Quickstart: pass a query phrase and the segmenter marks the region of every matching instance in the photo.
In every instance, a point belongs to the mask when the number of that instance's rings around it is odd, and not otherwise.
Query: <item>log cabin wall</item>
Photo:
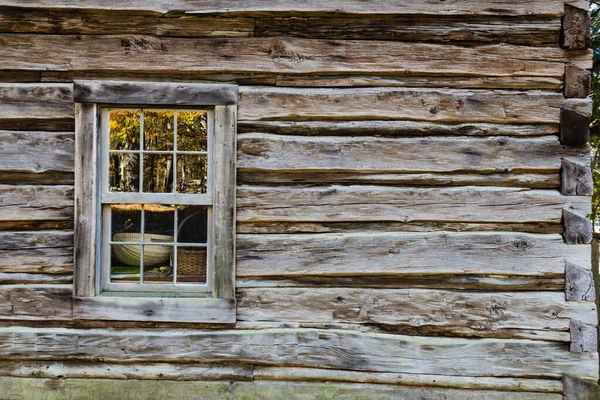
[[[591,228],[587,220],[592,192],[587,125],[591,111],[589,93],[591,58],[586,1],[573,0],[415,2],[411,1],[257,2],[128,1],[6,0],[0,10],[0,383],[6,393],[74,398],[91,390],[117,398],[124,389],[152,397],[196,393],[217,397],[312,398],[316,395],[462,399],[562,399],[562,374],[598,380],[597,319],[590,255]],[[72,91],[74,79],[239,83],[237,179],[237,324],[225,327],[185,324],[80,321],[72,319],[74,117]]]

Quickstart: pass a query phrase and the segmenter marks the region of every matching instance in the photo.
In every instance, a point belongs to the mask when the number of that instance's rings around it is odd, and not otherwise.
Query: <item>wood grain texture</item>
[[[589,196],[593,195],[594,184],[590,164],[586,159],[583,163],[579,160],[571,158],[562,158],[561,175],[561,193],[565,195],[576,196]]]
[[[581,352],[594,353],[598,353],[598,329],[597,325],[590,325],[578,320],[574,319],[570,323],[570,329],[569,329],[571,336],[570,351],[581,353]]]
[[[593,274],[591,270],[580,267],[569,262],[566,263],[565,284],[565,294],[566,300],[575,301],[585,301],[594,302],[596,299],[596,293]]]
[[[591,36],[590,32],[591,26],[591,20],[587,7],[580,8],[565,4],[565,10],[563,18],[563,29],[561,37],[561,46],[566,49],[571,50],[586,49],[590,47],[591,41]]]
[[[600,396],[600,386],[596,383],[573,376],[565,374],[562,380],[564,387],[564,394],[566,399],[571,400],[592,400]]]
[[[590,198],[582,196],[562,196],[557,191],[508,188],[486,188],[474,187],[452,188],[403,188],[379,186],[333,186],[301,188],[293,187],[262,187],[240,186],[237,192],[237,222],[275,221],[288,222],[390,222],[474,222],[523,223],[530,222],[559,223],[562,219],[562,209],[567,208],[580,215],[587,215],[590,211]]]
[[[564,99],[562,94],[542,92],[528,92],[461,90],[405,89],[371,88],[336,89],[309,89],[287,88],[244,87],[240,89],[241,101],[239,109],[239,117],[240,121],[275,120],[398,120],[461,123],[471,122],[500,123],[546,123],[555,124],[560,121],[560,109],[565,108],[584,115],[590,115],[590,99]]]
[[[565,68],[564,96],[568,98],[585,98],[590,94],[591,88],[591,71],[567,64]]]
[[[310,276],[441,275],[477,275],[553,276],[564,275],[566,261],[582,266],[591,266],[588,246],[571,246],[564,244],[560,235],[541,235],[509,233],[383,233],[264,235],[238,235],[237,251],[238,255],[237,270],[238,277]]]
[[[384,173],[424,173],[447,172],[468,172],[475,171],[483,173],[514,172],[528,172],[557,173],[561,166],[561,156],[578,156],[581,160],[580,164],[589,163],[585,150],[561,145],[556,137],[533,138],[529,139],[504,137],[484,138],[459,137],[403,138],[355,137],[314,137],[286,136],[258,133],[240,135],[238,141],[238,169],[243,172],[263,172],[267,171],[319,173],[323,172]],[[592,193],[580,193],[585,196]]]
[[[71,284],[73,280],[72,274],[52,274],[30,273],[8,273],[0,272],[0,284],[4,285],[23,284],[29,284],[33,285],[42,284]]]
[[[0,273],[21,273],[32,274],[36,273],[49,274],[72,274],[73,250],[73,233],[66,231],[17,232],[3,231],[0,234]]]
[[[253,1],[237,1],[234,5],[225,0],[215,0],[205,1],[200,4],[192,0],[160,0],[149,3],[143,0],[135,0],[124,3],[113,0],[89,0],[83,3],[74,3],[69,0],[6,0],[2,5],[14,7],[45,8],[51,9],[72,8],[79,9],[142,10],[166,13],[173,11],[188,11],[198,14],[233,13],[281,13],[293,15],[300,13],[400,14],[433,15],[524,15],[563,16],[565,3],[586,10],[590,7],[586,0],[532,0],[525,3],[517,0],[495,0],[484,3],[474,3],[468,0],[456,0],[450,5],[440,2],[429,3],[425,6],[408,0],[399,0],[392,2],[380,0],[367,4],[359,0],[323,2],[316,0],[311,0],[300,3],[287,0],[273,0],[257,3]]]
[[[73,217],[73,187],[60,185],[52,186],[42,186],[24,185],[18,186],[4,185],[0,185],[0,220],[17,222],[22,221],[50,220],[55,221],[72,221]]]
[[[262,121],[246,120],[238,122],[238,133],[251,133],[260,132],[285,135],[320,136],[372,136],[395,137],[436,136],[471,136],[475,137],[484,136],[537,136],[556,135],[560,132],[558,124],[513,124],[467,123],[451,124],[401,120],[395,121],[380,121],[376,120],[358,121]]]
[[[11,34],[0,38],[5,44],[3,51],[3,68],[27,70],[68,70],[170,72],[181,71],[213,73],[285,73],[300,74],[353,73],[421,75],[494,76],[523,76],[562,78],[566,61],[583,69],[592,67],[590,50],[564,52],[561,48],[547,47],[541,48],[504,44],[469,47],[436,44],[382,41],[344,40],[339,41],[282,37],[268,38],[168,38],[144,35],[55,35]],[[451,57],[454,63],[446,62]],[[100,52],[104,57],[97,57]]]
[[[0,318],[5,319],[28,320],[69,320],[73,316],[71,307],[72,289],[72,285],[62,285],[42,286],[27,284],[29,285],[2,285],[0,288]]]
[[[579,303],[567,302],[563,293],[541,292],[501,293],[482,293],[432,290],[428,289],[403,289],[290,288],[239,289],[237,317],[240,321],[274,321],[334,323],[355,323],[391,326],[396,333],[424,335],[514,338],[515,331],[569,331],[570,319],[584,320],[587,325],[597,326],[597,311],[593,303]]]
[[[590,138],[590,117],[586,114],[581,114],[573,110],[561,109],[560,114],[560,142],[567,145],[581,145],[586,143]]]
[[[577,245],[590,244],[592,240],[593,230],[592,225],[590,220],[582,214],[565,209],[563,212],[563,220],[564,230],[563,237],[566,244]]]
[[[458,400],[473,400],[477,399],[496,400],[562,400],[562,395],[555,393],[523,393],[481,390],[475,391],[453,389],[409,387],[390,385],[334,383],[268,382],[186,382],[134,380],[86,379],[74,379],[60,380],[15,378],[0,378],[0,383],[8,396],[17,396],[24,395],[28,398],[37,398],[42,395],[48,400],[74,400],[88,397],[91,391],[107,400],[117,400],[123,398],[123,393],[132,393],[143,398],[167,399],[172,397],[193,399],[201,397],[207,399],[256,399],[275,400],[284,398],[302,400],[311,400],[317,398],[325,400],[342,399],[364,399],[383,400],[403,398]]]
[[[9,327],[0,329],[0,357],[5,358],[42,361],[46,359],[65,360],[132,362],[226,362],[233,361],[258,364],[276,364],[280,366],[299,366],[362,371],[444,375],[546,378],[558,378],[564,373],[571,373],[588,379],[597,379],[598,354],[594,353],[574,353],[566,351],[563,343],[518,339],[471,339],[416,337],[384,334],[371,334],[334,330],[312,329],[222,330],[140,330],[82,329]]]

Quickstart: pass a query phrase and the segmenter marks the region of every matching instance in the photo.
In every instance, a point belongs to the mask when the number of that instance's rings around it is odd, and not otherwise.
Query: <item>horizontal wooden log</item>
[[[590,162],[585,149],[571,148],[560,144],[557,137],[527,138],[494,137],[490,138],[450,137],[412,138],[385,138],[363,137],[359,138],[323,137],[295,137],[258,133],[238,135],[238,157],[237,168],[242,172],[304,172],[313,173],[328,172],[389,173],[467,172],[474,171],[483,173],[520,172],[557,173],[561,167],[561,156],[578,156],[581,160],[581,164]]]
[[[563,293],[541,292],[501,293],[487,293],[444,291],[425,289],[272,288],[238,289],[237,318],[241,321],[275,321],[337,323],[354,323],[392,326],[397,333],[425,335],[514,338],[514,331],[568,331],[571,319],[585,319],[588,325],[597,325],[597,313],[595,305],[588,302],[575,303],[566,301]]]
[[[408,276],[353,276],[349,277],[337,276],[312,276],[262,277],[236,277],[236,288],[298,287],[322,287],[371,288],[399,288],[403,287],[433,289],[467,290],[484,291],[562,291],[565,287],[565,279],[560,277],[544,276],[528,276],[524,277],[512,276],[452,275]]]
[[[565,72],[564,95],[568,98],[585,98],[590,94],[591,88],[591,82],[592,76],[591,71],[570,65],[566,65]]]
[[[593,353],[574,353],[566,351],[563,343],[518,339],[467,339],[420,337],[382,334],[367,334],[335,330],[305,329],[272,329],[259,331],[203,330],[190,330],[184,329],[165,331],[130,329],[125,330],[44,328],[0,327],[0,357],[15,360],[90,360],[127,362],[164,362],[168,361],[189,362],[238,362],[378,372],[445,375],[546,378],[559,378],[564,372],[591,379],[598,379],[598,355]]]
[[[563,18],[563,29],[561,37],[561,46],[566,49],[572,50],[583,49],[587,49],[591,44],[591,20],[587,7],[575,7],[565,3],[565,10]]]
[[[234,18],[187,16],[166,18],[153,12],[142,12],[138,11],[124,12],[89,10],[22,8],[0,8],[0,32],[7,33],[66,34],[136,34],[179,37],[246,37],[253,36],[254,26],[254,20],[250,18]],[[529,27],[529,34],[534,34],[530,27],[537,26],[542,31],[551,37],[555,30],[554,25],[558,22],[560,32],[560,22],[557,18],[539,21],[534,20],[527,24],[515,24],[515,29],[523,25],[521,32]]]
[[[42,319],[51,320],[66,320],[71,319],[73,315],[71,306],[72,290],[72,285],[54,285],[50,286],[18,285],[4,285],[0,287],[0,318],[5,319],[32,320],[38,320]]]
[[[515,125],[503,124],[470,123],[448,124],[400,120],[396,121],[273,121],[253,121],[247,120],[238,122],[238,133],[245,133],[260,132],[285,135],[330,136],[380,136],[384,137],[445,136],[534,136],[557,135],[559,131],[558,123],[554,124],[521,124]]]
[[[26,179],[17,181],[16,177],[11,180],[17,183],[28,183],[35,182],[51,184],[62,184],[66,181],[73,181],[74,147],[74,135],[70,133],[28,132],[0,131],[0,143],[2,143],[2,158],[0,158],[0,182],[9,180],[12,173]],[[50,178],[60,178],[55,180]]]
[[[253,375],[255,381],[265,380],[270,381],[318,381],[341,382],[354,382],[384,384],[394,384],[406,386],[416,386],[450,388],[474,390],[495,390],[515,392],[562,393],[563,387],[562,383],[557,380],[523,379],[513,378],[497,378],[446,376],[424,376],[404,374],[377,373],[333,370],[307,368],[256,366]]]
[[[547,234],[563,234],[564,227],[559,223],[475,223],[453,222],[409,222],[411,223],[388,221],[352,222],[293,222],[271,221],[243,222],[237,221],[236,226],[237,233],[261,234],[312,233],[353,233],[376,232],[438,232],[442,231],[459,232],[479,232],[490,231],[536,233]]]
[[[379,0],[366,4],[359,0],[332,1],[325,3],[318,0],[308,0],[300,3],[288,0],[273,0],[257,3],[253,1],[238,1],[233,4],[225,0],[216,0],[204,1],[200,4],[193,0],[161,0],[149,2],[142,0],[134,0],[124,3],[113,0],[89,0],[83,3],[74,3],[69,0],[5,0],[3,6],[57,9],[64,8],[87,9],[130,10],[145,10],[160,13],[167,13],[173,11],[186,11],[197,14],[232,13],[281,13],[293,15],[299,13],[332,13],[377,14],[456,15],[526,15],[537,14],[545,16],[562,16],[564,12],[564,3],[569,4],[576,7],[587,10],[589,6],[588,2],[584,0],[532,0],[525,3],[517,0],[496,0],[482,4],[474,3],[468,0],[462,0],[454,1],[451,7],[443,3],[429,3],[425,5],[407,0],[401,0],[393,2]]]
[[[27,398],[39,398],[42,394],[46,400],[73,400],[89,397],[91,387],[94,394],[106,399],[121,399],[124,393],[134,393],[137,398],[197,398],[200,393],[202,398],[234,398],[274,400],[284,398],[301,400],[322,399],[358,399],[367,398],[377,400],[404,398],[459,400],[472,400],[485,398],[487,400],[562,400],[562,395],[555,393],[526,393],[478,390],[477,391],[439,388],[406,387],[393,385],[335,383],[267,382],[186,382],[134,380],[88,379],[73,379],[61,380],[16,378],[9,377],[0,379],[5,394],[10,397],[23,395]]]
[[[596,300],[596,291],[594,283],[594,279],[592,271],[567,262],[566,264],[565,285],[565,294],[566,300],[577,301],[588,301],[592,302]]]
[[[485,186],[518,187],[541,189],[558,189],[560,185],[560,174],[505,173],[481,174],[473,173],[469,174],[463,173],[416,173],[406,174],[398,173],[394,174],[386,173],[332,173],[326,172],[310,173],[302,172],[292,173],[266,172],[250,172],[238,171],[236,181],[240,184],[316,184],[352,184],[404,186]],[[0,172],[0,181],[2,176]]]
[[[6,273],[0,272],[0,284],[4,285],[17,284],[69,284],[73,282],[73,278],[72,274],[51,274],[29,273]],[[10,255],[11,259],[12,255]]]
[[[530,76],[525,77],[517,76],[484,76],[480,77],[468,76],[404,76],[401,72],[396,74],[387,74],[383,76],[376,76],[364,74],[306,75],[277,75],[275,85],[287,87],[400,87],[427,88],[485,89],[553,90],[557,91],[562,89],[564,82],[561,78]],[[255,84],[268,84],[268,83],[255,80]]]
[[[487,188],[473,187],[451,188],[404,188],[380,186],[330,186],[309,188],[285,187],[261,187],[239,186],[237,196],[237,221],[242,222],[273,221],[290,222],[380,222],[386,221],[405,222],[444,222],[557,223],[561,222],[563,208],[567,208],[580,215],[587,215],[590,211],[590,197],[578,196],[562,196],[557,191],[508,188]]]
[[[61,185],[53,186],[42,186],[24,185],[18,186],[0,185],[0,220],[7,221],[33,221],[35,220],[72,221],[74,216],[73,212],[73,187]]]
[[[560,235],[543,235],[508,233],[355,233],[351,234],[237,235],[237,277],[331,276],[390,275],[471,275],[564,276],[566,261],[585,267],[591,266],[589,249],[584,246],[571,246],[564,244]]]
[[[561,78],[563,74],[566,61],[583,69],[592,67],[590,50],[568,51],[553,47],[541,48],[505,44],[468,47],[436,44],[351,40],[338,41],[281,37],[271,38],[169,38],[141,35],[56,35],[11,34],[10,37],[0,38],[5,43],[2,66],[7,69],[38,70],[113,70],[122,70],[151,72],[184,71],[201,72],[299,74],[352,73],[424,75],[493,76],[531,76]],[[454,59],[452,63],[445,62],[450,58]]]
[[[275,120],[398,120],[461,123],[469,122],[516,123],[546,123],[555,124],[560,121],[560,108],[570,109],[577,113],[590,115],[590,99],[564,99],[563,95],[558,93],[461,90],[403,89],[365,88],[357,89],[308,89],[288,88],[240,87],[241,102],[239,109],[239,117],[240,121]]]
[[[587,160],[581,160],[570,158],[565,158],[562,160],[561,173],[561,193],[565,195],[574,196],[589,196],[593,195],[594,184],[590,164]]]
[[[573,318],[570,324],[570,328],[569,330],[571,335],[570,352],[577,352],[598,353],[598,325],[591,325]]]
[[[558,43],[561,30],[561,24],[558,18],[523,17],[519,18],[493,17],[485,18],[463,17],[459,18],[444,16],[417,17],[411,16],[384,16],[364,18],[339,17],[335,18],[316,17],[300,18],[260,18],[256,20],[255,36],[290,36],[308,38],[351,39],[376,40],[380,39],[404,41],[469,42],[513,43],[531,45],[554,45]]]

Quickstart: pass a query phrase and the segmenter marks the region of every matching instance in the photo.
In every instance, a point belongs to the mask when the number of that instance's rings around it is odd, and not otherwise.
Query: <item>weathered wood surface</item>
[[[29,273],[8,273],[0,272],[0,284],[4,285],[19,284],[69,284],[73,282],[72,274],[51,274]]]
[[[406,386],[418,386],[452,388],[474,390],[493,390],[523,392],[554,393],[562,393],[563,385],[559,380],[544,380],[536,379],[468,377],[431,375],[427,376],[404,374],[379,373],[331,370],[308,368],[255,366],[253,380],[284,381],[308,381],[351,382],[386,384],[394,384]],[[39,367],[40,373],[44,363]]]
[[[42,130],[69,131],[73,129],[73,119],[74,113],[73,108],[72,85],[66,84],[40,84],[36,83],[26,84],[16,84],[2,83],[0,87],[0,129],[19,130]]]
[[[580,8],[565,4],[565,10],[563,18],[563,30],[561,40],[561,46],[567,50],[587,49],[591,44],[591,19],[587,7]]]
[[[559,18],[520,17],[520,18],[491,16],[487,18],[475,17],[461,17],[435,16],[423,17],[390,15],[392,16],[378,15],[365,18],[336,17],[274,18],[256,18],[255,36],[290,36],[308,38],[351,39],[373,40],[382,39],[404,41],[470,42],[513,43],[531,45],[554,45],[558,43],[561,30],[561,24]]]
[[[564,372],[590,379],[598,379],[598,353],[574,353],[566,351],[563,343],[520,339],[471,339],[416,337],[384,334],[369,334],[335,330],[309,329],[227,330],[176,330],[164,331],[133,329],[128,330],[43,328],[10,327],[0,329],[0,357],[15,360],[89,360],[128,362],[146,361],[151,362],[175,361],[180,362],[226,362],[231,361],[260,364],[276,364],[280,366],[297,366],[364,371],[443,375],[548,378],[559,378]]]
[[[367,222],[371,221],[420,222],[432,221],[439,222],[483,222],[516,223],[534,222],[557,223],[561,221],[563,208],[569,209],[580,215],[587,215],[590,211],[590,198],[583,196],[562,196],[557,191],[510,188],[487,188],[473,187],[451,188],[405,188],[378,186],[332,186],[321,187],[262,187],[240,186],[237,192],[237,221],[242,222],[268,221],[295,222]]]
[[[44,398],[46,400],[73,400],[89,398],[91,392],[105,400],[122,400],[125,393],[135,393],[135,397],[165,400],[171,398],[230,400],[239,399],[254,399],[277,400],[281,399],[308,400],[318,399],[327,400],[341,399],[350,400],[364,399],[381,400],[404,399],[445,400],[562,400],[562,395],[555,393],[525,393],[479,390],[475,391],[455,389],[408,387],[392,385],[333,383],[269,382],[188,382],[132,380],[88,379],[72,379],[62,380],[15,378],[0,378],[4,393],[10,397],[25,396],[32,399]]]
[[[565,294],[566,300],[577,301],[585,301],[594,302],[596,299],[596,291],[594,283],[594,279],[592,271],[573,264],[569,262],[566,263],[565,284]]]
[[[572,110],[565,109],[561,109],[560,114],[560,142],[567,145],[581,145],[586,143],[590,138],[590,116],[587,114],[582,114]]]
[[[562,291],[565,287],[565,279],[559,276],[529,276],[525,277],[511,276],[452,275],[410,276],[387,276],[353,276],[349,277],[337,276],[309,276],[265,277],[237,277],[236,282],[236,288],[296,287],[322,287],[371,288],[401,288],[405,287],[427,289],[475,290],[480,291]]]
[[[573,318],[570,323],[570,327],[569,331],[571,336],[570,351],[573,352],[577,352],[598,353],[598,325],[591,325]]]
[[[590,244],[592,240],[593,230],[591,221],[583,214],[564,209],[563,212],[563,220],[564,230],[563,237],[566,244],[577,245]]]
[[[564,108],[589,116],[591,103],[589,99],[564,99],[563,94],[533,91],[527,92],[467,90],[456,90],[365,88],[341,89],[309,89],[287,88],[244,87],[240,89],[241,101],[239,109],[240,121],[272,120],[400,120],[459,123],[471,122],[514,123],[549,123],[554,124],[560,121],[560,109]]]
[[[565,66],[565,72],[564,95],[568,98],[584,98],[588,96],[591,90],[591,71],[570,65]]]
[[[2,156],[0,160],[0,183],[12,183],[29,184],[34,183],[57,184],[73,184],[74,146],[74,135],[70,133],[28,132],[0,131],[0,147]],[[12,174],[17,175],[11,178]]]
[[[564,158],[562,161],[561,172],[561,193],[565,195],[574,196],[593,196],[594,184],[589,160],[582,159]]]
[[[44,220],[62,221],[73,220],[73,187],[64,185],[46,186],[20,185],[22,186],[0,185],[0,220],[15,222],[21,221]]]
[[[396,333],[427,335],[514,338],[515,331],[568,331],[571,318],[591,326],[597,325],[597,312],[594,304],[587,302],[567,302],[562,292],[485,293],[429,290],[431,289],[295,288],[282,288],[238,289],[237,319],[241,321],[274,321],[334,323],[355,323],[391,326]]]
[[[42,286],[27,284],[29,285],[2,285],[0,288],[0,319],[6,319],[29,320],[68,320],[72,318],[72,309],[71,305],[72,291],[72,285],[46,285]]]
[[[237,273],[238,277],[275,276],[328,276],[385,275],[476,275],[556,276],[564,275],[566,261],[585,268],[592,266],[588,246],[568,246],[559,235],[544,235],[508,233],[383,233],[264,235],[238,235],[237,246]]]
[[[502,172],[489,174],[468,173],[413,173],[409,174],[395,173],[361,173],[357,172],[345,173],[332,173],[328,172],[308,173],[304,172],[292,173],[281,173],[276,171],[266,172],[249,172],[239,171],[237,175],[237,183],[242,184],[339,184],[350,183],[371,185],[369,184],[400,186],[487,186],[510,187],[521,187],[539,189],[556,189],[560,187],[560,175],[555,173],[543,174]]]
[[[469,47],[430,43],[348,40],[339,41],[282,37],[270,38],[168,38],[144,35],[56,35],[10,34],[9,38],[0,36],[4,44],[2,66],[7,69],[38,70],[123,70],[153,72],[182,71],[240,73],[287,73],[300,74],[323,73],[354,73],[423,75],[502,76],[533,76],[559,78],[563,76],[566,61],[583,69],[592,67],[590,50],[568,51],[553,47],[542,48],[503,44]]]
[[[587,381],[571,375],[565,374],[562,381],[564,385],[564,391],[563,391],[566,400],[594,400],[600,398],[600,386],[595,382]]]
[[[251,1],[238,1],[233,4],[226,0],[214,0],[204,1],[200,4],[193,0],[158,0],[150,2],[143,0],[133,0],[125,3],[113,0],[88,0],[74,3],[70,0],[4,0],[3,6],[57,9],[63,8],[123,10],[142,10],[166,13],[173,11],[186,11],[199,14],[232,13],[284,13],[292,15],[300,13],[340,13],[363,14],[405,14],[428,15],[522,15],[563,16],[565,3],[586,10],[590,7],[586,0],[533,0],[526,2],[515,0],[495,0],[484,3],[475,3],[469,0],[456,0],[450,5],[443,2],[433,2],[425,5],[408,0],[398,0],[391,2],[383,0],[377,0],[368,4],[358,0],[333,1],[325,3],[318,0],[308,0],[300,3],[288,0],[271,0],[258,3]]]
[[[0,273],[19,273],[32,274],[36,273],[49,274],[67,274],[72,273],[73,251],[73,233],[62,231],[20,232],[5,232],[0,232]]]
[[[237,166],[240,171],[317,172],[392,173],[466,172],[475,171],[483,173],[512,172],[524,172],[557,173],[561,167],[561,156],[578,156],[581,160],[581,164],[590,163],[584,148],[574,148],[560,144],[556,137],[526,138],[495,137],[491,138],[455,137],[406,138],[352,137],[313,137],[287,136],[259,133],[249,133],[238,136],[238,155]],[[585,196],[592,193],[580,193]]]

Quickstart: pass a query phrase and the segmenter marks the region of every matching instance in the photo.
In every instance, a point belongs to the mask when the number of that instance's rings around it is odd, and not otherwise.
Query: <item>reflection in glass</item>
[[[144,154],[143,163],[144,170],[143,173],[143,191],[149,193],[171,193],[172,191],[173,174],[172,170],[173,158],[171,155],[155,154]]]
[[[154,284],[161,283],[173,283],[173,269],[171,264],[172,258],[173,246],[159,245],[150,245],[147,244],[143,245],[144,253],[144,283]],[[151,235],[156,238],[156,241],[164,241],[165,238],[155,237],[160,235]],[[152,238],[145,237],[146,242],[147,241]]]
[[[202,284],[206,283],[207,253],[206,248],[200,247],[177,247],[177,283],[183,283]]]
[[[208,211],[206,206],[179,206],[177,215],[178,221],[178,234],[177,239],[178,243],[207,243],[208,225]]]
[[[133,153],[109,153],[109,191],[114,192],[138,192],[139,186],[139,158],[137,154]]]
[[[173,150],[174,124],[174,112],[170,111],[161,111],[156,110],[152,111],[144,111],[144,150]]]
[[[140,120],[141,110],[131,110],[117,109],[115,110],[109,110],[109,126],[110,150],[139,150],[140,126]]]
[[[140,242],[141,238],[140,234],[141,230],[141,204],[114,204],[109,207],[111,207],[111,239],[115,234],[124,233],[134,233],[138,235],[134,240],[130,240],[128,241]],[[126,240],[118,240],[122,242]]]
[[[179,112],[177,115],[177,149],[180,151],[207,151],[207,116],[206,112],[198,112],[190,111],[188,112]]]
[[[182,193],[207,193],[207,157],[204,155],[188,155],[180,154],[177,158],[177,192]]]

